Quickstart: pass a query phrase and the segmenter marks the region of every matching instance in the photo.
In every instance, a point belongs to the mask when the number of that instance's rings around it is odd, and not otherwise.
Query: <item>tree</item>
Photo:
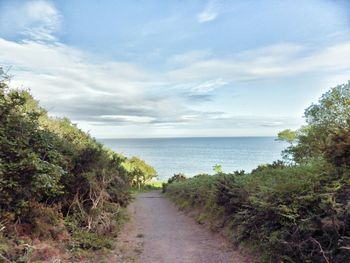
[[[222,166],[218,164],[215,164],[213,167],[214,172],[217,174],[219,174],[223,173],[222,168]]]
[[[278,133],[278,139],[276,140],[283,141],[287,142],[291,144],[295,141],[297,137],[297,133],[296,132],[291,130],[292,129],[286,129]]]
[[[347,84],[339,85],[333,88],[321,96],[317,104],[313,104],[305,110],[305,117],[307,124],[300,129],[295,134],[295,138],[293,138],[294,134],[290,130],[286,130],[279,133],[279,139],[292,142],[293,144],[284,152],[291,156],[296,163],[303,163],[318,159],[322,159],[327,158],[326,152],[336,152],[340,154],[337,148],[344,144],[345,139],[344,136],[349,129],[350,111],[350,81]],[[339,135],[338,139],[335,138]],[[343,152],[346,153],[347,149]]]
[[[157,172],[156,171],[153,167],[149,165],[143,160],[137,157],[133,156],[133,157],[129,159],[124,162],[124,167],[129,173],[132,177],[132,185],[137,187],[138,188],[139,188],[153,178],[157,176]]]

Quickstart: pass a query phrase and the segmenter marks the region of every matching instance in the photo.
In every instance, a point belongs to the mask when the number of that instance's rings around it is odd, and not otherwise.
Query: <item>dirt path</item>
[[[230,262],[235,263],[251,262],[236,251],[232,250],[225,240],[209,231],[181,212],[157,190],[152,192],[139,194],[135,201],[130,207],[131,217],[131,221],[121,235],[120,240],[125,246],[123,259],[118,259],[122,262],[163,263],[226,263]]]

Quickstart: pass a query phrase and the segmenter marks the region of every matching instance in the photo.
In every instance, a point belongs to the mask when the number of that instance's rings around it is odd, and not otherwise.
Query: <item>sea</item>
[[[166,180],[177,173],[183,173],[189,177],[202,173],[206,173],[213,174],[213,166],[217,164],[221,165],[223,171],[228,173],[237,170],[244,170],[248,173],[259,165],[269,163],[282,158],[281,153],[287,146],[286,142],[277,141],[275,137],[211,137],[199,138],[195,138],[169,138],[125,139],[100,139],[98,140],[116,152],[121,153],[127,157],[136,156],[144,160],[156,169],[158,174],[158,180]]]

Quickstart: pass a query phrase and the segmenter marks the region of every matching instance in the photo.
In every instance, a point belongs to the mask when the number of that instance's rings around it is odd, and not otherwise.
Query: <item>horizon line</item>
[[[254,136],[187,136],[169,137],[114,137],[116,138],[111,137],[101,138],[95,137],[95,139],[99,139],[106,140],[115,139],[119,140],[126,139],[184,139],[203,138],[270,138],[274,137],[277,138],[277,136],[275,135],[269,135],[271,136],[263,135],[258,135]]]

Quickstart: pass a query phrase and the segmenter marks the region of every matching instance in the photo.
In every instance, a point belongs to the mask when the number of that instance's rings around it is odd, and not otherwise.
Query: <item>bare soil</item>
[[[243,255],[238,251],[232,248],[228,242],[221,236],[212,232],[199,224],[179,210],[176,206],[167,199],[158,191],[139,194],[136,199],[129,208],[131,216],[131,220],[126,226],[118,240],[117,248],[110,262],[162,263],[240,263],[253,262],[248,257]]]

